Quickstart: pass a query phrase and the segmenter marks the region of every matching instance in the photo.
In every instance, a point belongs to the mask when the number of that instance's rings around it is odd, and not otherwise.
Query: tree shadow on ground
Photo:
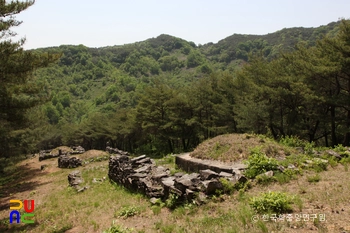
[[[45,182],[33,181],[33,179],[47,174],[47,172],[39,170],[41,169],[39,168],[30,167],[28,163],[23,165],[18,165],[10,171],[4,174],[0,178],[0,211],[4,210],[9,209],[10,205],[9,201],[12,199],[16,199],[16,195],[28,191],[34,191],[38,186],[45,185],[51,182]]]

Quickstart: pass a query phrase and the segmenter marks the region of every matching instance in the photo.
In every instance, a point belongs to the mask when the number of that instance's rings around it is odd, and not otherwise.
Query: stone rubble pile
[[[107,152],[111,154],[127,155],[129,155],[129,153],[125,151],[119,150],[118,148],[114,148],[107,146],[106,149]]]
[[[71,147],[72,151],[68,153],[72,155],[78,154],[82,154],[86,151],[85,150],[82,146],[73,146]]]
[[[81,192],[87,189],[88,187],[86,186],[82,187],[80,186],[84,181],[82,177],[81,172],[78,170],[72,171],[74,172],[69,173],[68,178],[69,185],[74,188],[79,192]]]
[[[223,190],[223,185],[220,180],[222,177],[235,184],[239,182],[245,183],[247,179],[239,173],[231,172],[233,173],[222,172],[218,173],[208,169],[202,170],[198,173],[185,174],[183,173],[177,173],[173,175],[170,175],[170,170],[161,166],[156,166],[153,160],[143,155],[136,158],[130,158],[125,155],[118,154],[109,158],[109,178],[115,182],[131,190],[146,194],[150,198],[159,198],[164,200],[168,198],[170,194],[174,194],[178,196],[179,200],[187,200],[189,201],[202,196],[215,194],[219,190]]]
[[[69,151],[63,152],[60,148],[57,153],[52,152],[55,150],[41,150],[39,153],[39,161],[40,161],[53,158],[59,157],[62,155],[72,155],[81,154],[85,152],[85,150],[83,147],[79,146],[73,146],[72,148],[71,146],[71,151]]]
[[[39,153],[39,161],[46,160],[46,159],[55,158],[60,156],[60,152],[61,152],[59,149],[58,153],[52,153],[52,150],[41,150]]]
[[[60,155],[58,159],[58,167],[61,168],[75,168],[79,166],[82,166],[82,160],[78,158],[74,157],[70,157],[67,155]]]

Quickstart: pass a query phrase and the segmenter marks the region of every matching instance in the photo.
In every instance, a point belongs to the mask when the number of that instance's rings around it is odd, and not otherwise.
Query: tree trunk
[[[333,104],[330,109],[331,113],[331,133],[332,147],[336,146],[338,143],[337,144],[336,132],[335,115],[335,107]]]

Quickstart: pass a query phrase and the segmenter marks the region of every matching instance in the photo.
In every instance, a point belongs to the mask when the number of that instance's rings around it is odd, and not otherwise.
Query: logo
[[[11,210],[9,218],[11,225],[13,222],[13,218],[15,215],[16,223],[20,223],[20,222],[29,224],[34,223],[34,220],[29,220],[25,218],[31,217],[35,217],[33,213],[35,204],[34,205],[34,200],[30,200],[30,210],[29,207],[29,200],[24,200],[24,204],[23,206],[23,202],[19,200],[10,200],[10,211]],[[22,213],[22,214],[18,211],[23,207],[24,207],[25,213]],[[19,205],[20,206],[15,206],[11,205],[11,203],[18,203]]]

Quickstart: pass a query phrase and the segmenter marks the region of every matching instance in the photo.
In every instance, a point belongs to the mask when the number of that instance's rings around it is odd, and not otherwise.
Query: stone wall
[[[234,184],[247,181],[247,179],[239,173],[229,172],[222,171],[218,172],[209,169],[199,170],[199,173],[189,173],[191,174],[178,173],[171,175],[169,169],[161,166],[156,166],[153,160],[143,155],[136,158],[131,158],[125,155],[118,154],[109,158],[109,178],[115,182],[127,188],[136,192],[140,192],[151,198],[159,198],[163,200],[167,199],[171,193],[177,195],[180,200],[191,200],[195,198],[214,194],[219,190],[223,190],[223,186],[220,180],[222,178],[226,179]]]
[[[241,171],[245,170],[248,167],[244,164],[237,163],[235,164],[228,164],[217,161],[211,160],[204,160],[191,157],[189,153],[184,153],[186,154],[177,155],[175,159],[175,162],[178,167],[185,171],[190,172],[197,172],[201,170],[209,169],[218,173],[223,172],[231,173],[234,174],[241,174]]]

